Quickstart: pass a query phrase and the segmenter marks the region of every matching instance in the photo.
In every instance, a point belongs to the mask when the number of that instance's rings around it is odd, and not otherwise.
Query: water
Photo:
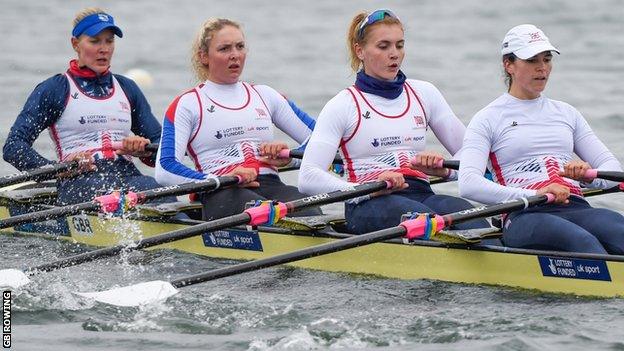
[[[139,309],[118,309],[76,300],[70,292],[98,289],[156,279],[171,279],[234,263],[173,252],[134,253],[122,261],[108,260],[41,275],[14,299],[13,350],[174,350],[307,350],[311,349],[464,350],[523,350],[624,349],[624,302],[620,299],[588,299],[498,288],[420,281],[401,281],[283,268],[269,269],[187,288],[166,302]],[[126,35],[118,42],[112,71],[121,73],[135,67],[149,71],[155,79],[155,86],[144,91],[159,118],[173,98],[193,85],[188,62],[189,46],[197,28],[209,16],[230,17],[243,23],[250,51],[243,79],[256,83],[268,84],[287,95],[312,115],[318,114],[326,101],[354,80],[347,67],[344,36],[350,18],[360,9],[391,8],[406,22],[407,55],[403,68],[407,76],[435,83],[463,122],[504,91],[498,53],[501,38],[512,25],[529,22],[539,25],[563,54],[556,59],[546,95],[573,104],[588,120],[598,135],[618,157],[624,154],[624,143],[620,137],[624,124],[624,63],[620,60],[624,45],[624,1],[612,0],[598,2],[546,1],[326,1],[158,1],[101,2],[114,16]],[[3,52],[0,57],[0,104],[3,108],[0,140],[3,144],[11,124],[34,85],[53,74],[64,71],[73,53],[69,44],[70,23],[76,11],[93,3],[85,1],[20,2],[0,0],[0,32],[3,38]],[[21,267],[49,261],[85,249],[74,245],[39,239],[0,236],[0,267]],[[591,199],[595,205],[624,210],[620,194]],[[53,157],[50,138],[43,136],[34,144],[45,156]],[[456,193],[455,185],[436,186],[441,192]],[[295,183],[296,172],[284,176],[288,182]],[[1,175],[15,171],[7,165],[0,170]],[[430,147],[442,150],[435,141]]]

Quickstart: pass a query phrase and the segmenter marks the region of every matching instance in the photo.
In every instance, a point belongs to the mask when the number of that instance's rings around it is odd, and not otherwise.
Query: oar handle
[[[624,172],[616,171],[603,171],[595,169],[590,169],[585,172],[585,177],[589,179],[593,179],[597,178],[602,179],[618,182],[624,182]]]
[[[157,152],[159,147],[159,144],[157,143],[150,143],[145,146],[144,151],[155,152]],[[114,142],[112,143],[112,147],[114,150],[118,150],[123,148],[123,143],[121,142]]]
[[[303,150],[295,149],[284,149],[280,151],[279,156],[281,158],[291,158],[302,159],[304,155],[304,151]],[[331,162],[334,164],[343,164],[343,160],[341,158],[338,154],[336,154],[333,161]]]
[[[455,170],[459,170],[460,162],[459,160],[443,160],[443,161],[438,163],[438,168],[447,168]]]

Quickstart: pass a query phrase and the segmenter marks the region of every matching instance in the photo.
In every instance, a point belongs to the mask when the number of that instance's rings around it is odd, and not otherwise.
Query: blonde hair
[[[81,20],[90,15],[101,13],[107,13],[102,8],[96,7],[87,7],[78,12],[75,16],[72,27],[75,27]]]
[[[359,12],[352,20],[349,26],[347,37],[347,46],[349,54],[349,60],[350,66],[354,72],[358,72],[362,66],[362,62],[358,57],[355,50],[355,44],[359,44],[361,46],[365,45],[371,28],[380,24],[399,24],[403,30],[403,26],[398,18],[387,16],[371,25],[365,26],[361,36],[358,36],[359,29],[361,25],[367,18],[369,14],[366,12]]]
[[[201,82],[207,80],[209,73],[209,67],[201,62],[201,57],[200,55],[202,52],[207,54],[210,44],[211,39],[213,38],[214,34],[226,26],[231,26],[241,30],[241,25],[238,23],[232,20],[220,18],[210,18],[201,27],[196,36],[191,49],[191,65],[197,79]]]

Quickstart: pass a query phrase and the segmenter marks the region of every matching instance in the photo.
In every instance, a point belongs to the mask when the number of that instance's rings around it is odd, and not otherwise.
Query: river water
[[[339,349],[434,350],[556,350],[597,349],[624,350],[624,302],[620,299],[585,299],[500,288],[425,281],[402,281],[284,268],[277,268],[194,286],[166,302],[137,309],[115,308],[77,301],[70,292],[157,279],[170,279],[234,263],[174,252],[135,253],[124,260],[109,260],[42,275],[15,297],[13,308],[13,350],[284,350]],[[406,57],[403,67],[406,76],[431,81],[440,89],[461,120],[467,123],[472,115],[504,91],[498,51],[502,37],[511,26],[531,22],[541,27],[563,54],[554,58],[554,69],[545,95],[571,104],[580,110],[598,135],[621,160],[624,150],[621,132],[624,128],[624,64],[620,57],[624,51],[624,1],[518,1],[328,1],[102,1],[99,5],[109,10],[125,33],[118,41],[112,69],[119,74],[136,67],[148,71],[155,83],[144,91],[159,119],[174,97],[194,85],[189,67],[190,43],[199,25],[210,16],[227,17],[243,22],[250,51],[243,79],[276,88],[313,116],[318,114],[325,102],[354,80],[347,64],[344,35],[351,17],[358,11],[384,7],[394,10],[406,25]],[[0,0],[0,30],[3,46],[0,56],[0,140],[3,144],[13,120],[37,82],[64,70],[73,53],[69,41],[73,14],[92,2],[51,0],[45,2]],[[0,236],[0,267],[21,267],[49,261],[86,248],[42,239]],[[620,194],[592,198],[591,203],[624,211]],[[34,143],[43,155],[53,157],[53,147],[45,134]],[[440,192],[456,193],[455,184],[437,186]],[[296,172],[283,176],[290,183],[296,182]],[[432,136],[430,148],[442,150]],[[0,175],[15,171],[5,164]]]

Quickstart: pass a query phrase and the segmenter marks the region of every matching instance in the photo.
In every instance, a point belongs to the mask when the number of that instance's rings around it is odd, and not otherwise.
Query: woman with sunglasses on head
[[[157,159],[156,177],[162,184],[174,184],[221,176],[239,176],[243,183],[239,186],[201,195],[204,221],[243,212],[247,201],[272,199],[270,200],[288,201],[304,197],[296,188],[282,183],[277,172],[277,167],[288,165],[292,160],[278,158],[281,150],[289,148],[286,143],[274,140],[274,124],[300,144],[308,138],[315,121],[298,109],[275,90],[265,85],[253,85],[239,80],[245,64],[247,49],[244,35],[239,24],[228,19],[210,19],[202,25],[192,48],[192,65],[200,84],[175,99],[168,108],[163,123],[163,135]],[[195,170],[183,164],[185,152],[193,159]],[[298,215],[312,215],[321,213],[317,207],[309,210],[298,212]]]
[[[122,31],[115,23],[112,17],[100,8],[86,8],[78,13],[73,22],[71,44],[78,57],[69,61],[69,67],[65,73],[56,75],[39,84],[29,97],[11,129],[3,150],[3,158],[19,170],[32,169],[53,163],[34,150],[33,143],[44,129],[48,129],[53,140],[60,161],[80,160],[82,164],[79,170],[62,174],[58,184],[58,203],[69,204],[87,201],[100,193],[116,189],[139,191],[159,186],[153,178],[142,175],[132,163],[131,156],[139,156],[144,163],[153,166],[155,156],[143,149],[150,142],[158,142],[160,138],[160,125],[152,113],[149,105],[139,88],[131,79],[109,72],[115,46],[115,36],[122,38]],[[122,148],[114,147],[117,142]]]
[[[345,214],[350,232],[359,234],[389,227],[399,223],[402,214],[409,212],[426,212],[444,214],[473,207],[467,201],[450,196],[434,194],[429,184],[427,174],[449,178],[456,176],[454,171],[435,167],[444,157],[439,153],[425,150],[426,131],[430,128],[450,153],[454,154],[460,150],[465,127],[455,115],[437,88],[428,82],[406,78],[400,69],[404,54],[404,31],[401,21],[390,10],[377,10],[369,14],[361,13],[354,17],[349,28],[347,41],[352,68],[357,74],[355,84],[339,93],[327,103],[320,114],[314,131],[307,146],[300,172],[299,188],[302,192],[310,194],[346,189],[357,183],[380,180],[392,182],[392,190],[346,203]],[[338,148],[343,158],[348,181],[336,178],[326,171]],[[489,226],[485,219],[458,224],[457,228],[473,228]]]
[[[508,85],[508,91],[477,113],[471,121],[466,133],[459,172],[459,185],[462,196],[488,204],[548,193],[555,195],[555,203],[538,206],[509,214],[504,223],[504,244],[511,247],[579,252],[624,254],[624,216],[608,209],[593,208],[584,200],[580,187],[586,170],[592,168],[621,171],[620,163],[593,132],[581,114],[569,104],[547,98],[542,94],[551,73],[553,52],[559,53],[540,29],[529,24],[513,27],[505,36],[502,46],[502,62]],[[607,188],[618,184],[613,182],[595,180],[587,186]],[[494,183],[481,177],[486,166],[492,171]],[[582,160],[573,160],[574,152]]]

